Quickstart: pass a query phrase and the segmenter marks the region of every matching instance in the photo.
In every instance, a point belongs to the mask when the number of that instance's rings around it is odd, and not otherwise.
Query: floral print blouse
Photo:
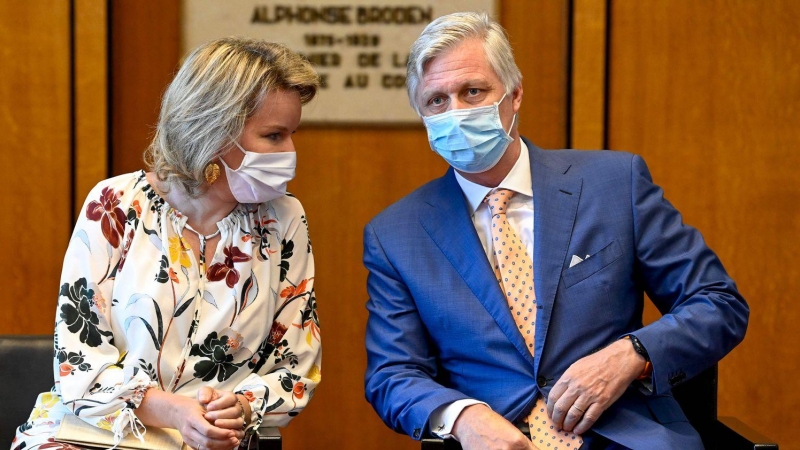
[[[139,425],[133,413],[148,387],[193,397],[204,384],[245,395],[253,412],[251,430],[261,425],[284,426],[305,407],[321,377],[321,354],[319,328],[313,284],[314,266],[306,219],[300,202],[290,195],[262,204],[240,204],[217,225],[221,235],[212,261],[197,261],[182,235],[193,232],[186,228],[186,217],[166,203],[148,183],[143,171],[102,181],[90,193],[70,240],[62,271],[55,327],[54,358],[55,385],[51,392],[40,394],[29,421],[19,427],[13,448],[49,448],[62,416],[73,413],[88,423],[112,431],[120,438]]]

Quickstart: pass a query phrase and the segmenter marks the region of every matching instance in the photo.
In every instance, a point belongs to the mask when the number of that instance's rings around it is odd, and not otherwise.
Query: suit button
[[[413,433],[413,437],[416,439],[418,439],[420,436],[420,429],[415,429]]]
[[[537,385],[541,388],[543,388],[547,386],[547,379],[543,376],[540,375],[537,379]]]

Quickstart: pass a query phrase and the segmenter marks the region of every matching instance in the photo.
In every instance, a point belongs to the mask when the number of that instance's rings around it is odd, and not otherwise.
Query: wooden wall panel
[[[607,0],[573,0],[572,26],[572,56],[570,111],[570,148],[581,149],[601,149],[605,147],[606,67]]]
[[[745,341],[720,363],[720,414],[736,416],[788,449],[798,449],[796,426],[800,421],[800,395],[794,387],[800,352],[800,340],[796,331],[800,318],[800,307],[794,294],[800,290],[800,270],[793,260],[800,252],[800,153],[800,114],[800,3],[792,0],[753,2],[730,0],[677,0],[669,2],[653,1],[612,2],[610,68],[609,147],[637,152],[646,158],[656,182],[664,186],[667,198],[683,212],[685,221],[699,228],[712,248],[716,250],[751,306],[750,324]]]
[[[321,448],[413,449],[419,447],[410,438],[394,433],[383,424],[363,397],[363,376],[366,366],[364,343],[367,312],[364,306],[367,298],[365,286],[367,272],[361,263],[363,226],[384,208],[426,181],[441,175],[448,167],[428,146],[424,129],[420,126],[408,129],[386,128],[334,128],[302,129],[293,137],[298,153],[298,174],[288,188],[303,202],[309,222],[317,270],[315,283],[323,337],[323,380],[309,408],[284,431],[286,449]]]
[[[0,333],[19,334],[52,333],[62,259],[71,231],[71,147],[70,2],[59,0],[33,2],[0,2],[0,90],[0,146],[3,150],[2,174],[0,181],[2,204],[0,211],[0,232],[5,242],[0,260],[0,282],[3,286],[5,300],[0,312]]]
[[[108,35],[107,0],[74,0],[74,59],[75,81],[74,85],[75,105],[75,155],[74,197],[75,215],[79,214],[88,193],[98,182],[108,177],[108,57]]]
[[[308,409],[297,417],[283,433],[287,449],[322,448],[360,448],[409,449],[420,448],[418,443],[387,428],[363,398],[363,376],[366,363],[364,340],[366,313],[366,271],[361,263],[363,226],[379,211],[425,182],[442,174],[448,166],[429,149],[422,124],[409,127],[302,127],[294,137],[299,161],[297,178],[289,187],[306,208],[316,260],[316,284],[324,345],[323,381]],[[146,3],[113,1],[112,6],[112,148],[113,174],[141,168],[140,158],[156,120],[160,96],[176,67],[178,59],[177,17],[177,1],[160,2],[157,8]],[[545,148],[563,147],[566,143],[567,53],[568,1],[537,0],[522,2],[500,2],[501,20],[508,30],[524,80],[524,100],[520,117],[522,133]],[[403,104],[388,107],[410,107]]]
[[[111,117],[111,175],[132,172],[144,168],[143,153],[149,144],[158,118],[161,96],[178,67],[179,57],[179,0],[172,0],[155,2],[110,0],[111,28]]]
[[[515,1],[500,1],[500,20],[508,33],[517,63],[523,75],[523,102],[519,113],[520,133],[542,148],[554,149],[567,147],[568,99],[568,82],[567,72],[569,61],[569,0],[557,0]]]

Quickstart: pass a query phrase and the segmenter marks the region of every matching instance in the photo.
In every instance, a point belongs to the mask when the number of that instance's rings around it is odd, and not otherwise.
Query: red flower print
[[[304,383],[300,382],[299,382],[294,385],[293,390],[293,395],[298,399],[302,399],[304,395],[305,391],[305,387]]]
[[[131,229],[127,237],[127,239],[121,251],[121,255],[117,270],[119,274],[121,272],[126,260],[131,244],[132,240],[134,236],[134,231],[135,230]]]
[[[273,219],[268,219],[267,216],[262,216],[260,219],[258,218],[255,219],[255,226],[258,226],[265,227],[270,224],[275,223],[277,223],[277,220]]]
[[[177,275],[172,268],[169,268],[169,276],[172,281],[179,284],[180,282],[177,276]]]
[[[287,327],[276,321],[272,325],[268,338],[268,342],[273,345],[277,345],[282,339],[287,330]]]
[[[70,375],[73,373],[74,367],[67,363],[61,363],[59,367],[60,372],[60,376],[65,376]]]
[[[142,217],[141,216],[142,209],[138,200],[134,200],[132,206],[136,212],[137,219],[138,218]]]
[[[245,391],[241,394],[247,399],[248,402],[253,402],[255,401],[255,397],[253,393],[249,391]]]
[[[207,274],[207,278],[211,281],[218,281],[225,279],[226,283],[229,288],[233,288],[239,279],[239,273],[234,267],[234,263],[250,261],[251,257],[245,254],[237,247],[231,245],[223,249],[225,258],[223,263],[216,263],[209,267]]]
[[[91,201],[87,207],[86,212],[86,216],[89,220],[96,221],[100,221],[102,233],[109,243],[115,248],[119,247],[124,228],[126,217],[122,209],[117,206],[121,203],[119,199],[123,194],[123,190],[116,193],[111,188],[107,187],[102,190],[99,201]]]

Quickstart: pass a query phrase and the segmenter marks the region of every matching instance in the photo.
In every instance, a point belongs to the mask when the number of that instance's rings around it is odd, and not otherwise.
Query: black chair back
[[[673,394],[690,423],[698,432],[703,440],[704,446],[708,449],[716,448],[716,443],[712,441],[717,425],[717,391],[718,367],[714,365],[700,374],[673,389]]]
[[[28,419],[38,395],[51,389],[54,383],[52,366],[54,353],[53,344],[53,335],[0,335],[0,448],[9,448],[16,432],[16,428]]]

